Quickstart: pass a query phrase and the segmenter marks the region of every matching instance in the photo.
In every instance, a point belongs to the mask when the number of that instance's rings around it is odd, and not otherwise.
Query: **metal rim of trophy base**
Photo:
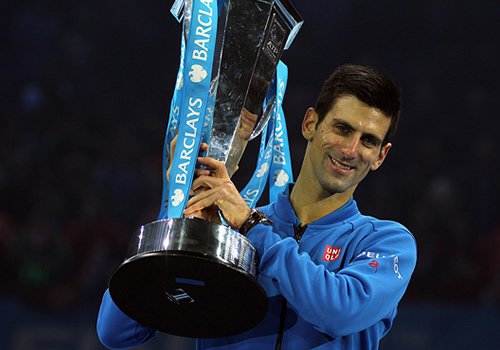
[[[227,227],[196,218],[158,220],[145,225],[137,230],[130,243],[127,259],[114,272],[108,285],[112,299],[123,312],[143,325],[174,335],[193,338],[210,338],[228,336],[240,333],[252,328],[262,320],[267,310],[267,296],[257,280],[256,266],[257,260],[256,251],[245,237]]]

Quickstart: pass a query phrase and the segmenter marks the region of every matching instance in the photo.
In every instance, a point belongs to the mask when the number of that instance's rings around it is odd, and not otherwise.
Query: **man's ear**
[[[382,147],[379,153],[377,160],[373,163],[372,162],[371,169],[372,171],[377,170],[382,164],[386,158],[388,153],[392,146],[392,144],[390,143],[388,143],[383,146]]]
[[[318,120],[318,115],[314,108],[310,107],[311,108],[308,108],[305,114],[302,124],[302,133],[305,139],[306,139],[311,142],[315,131]]]

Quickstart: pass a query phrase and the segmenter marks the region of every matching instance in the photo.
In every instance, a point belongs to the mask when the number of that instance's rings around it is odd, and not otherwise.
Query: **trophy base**
[[[210,338],[228,336],[241,333],[253,327],[262,320],[267,309],[267,297],[255,278],[255,251],[246,238],[224,226],[214,224],[198,219],[168,219],[158,221],[142,226],[129,248],[129,258],[118,267],[110,281],[109,288],[112,299],[123,312],[141,324],[169,334],[193,338]]]

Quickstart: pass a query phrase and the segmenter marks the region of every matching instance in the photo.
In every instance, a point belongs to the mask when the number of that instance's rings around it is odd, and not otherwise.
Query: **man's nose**
[[[360,138],[356,136],[352,136],[344,139],[344,141],[342,145],[342,151],[345,157],[352,159],[356,157],[358,153],[358,149],[360,142]]]

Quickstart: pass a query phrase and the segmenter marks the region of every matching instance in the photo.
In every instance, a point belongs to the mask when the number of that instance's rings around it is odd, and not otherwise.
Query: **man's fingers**
[[[221,188],[226,185],[228,186],[232,185],[232,182],[228,179],[217,178],[213,176],[202,175],[202,176],[197,177],[193,182],[191,188],[191,194],[192,194],[199,191],[198,190],[202,188],[208,189],[217,188],[215,187]]]
[[[198,157],[198,163],[209,167],[213,169],[214,169],[214,176],[220,178],[229,178],[225,164],[222,162],[209,157]]]
[[[203,142],[200,144],[200,151],[207,151],[208,149],[208,144]]]
[[[197,204],[196,209],[202,209],[214,204],[219,206],[220,199],[230,200],[231,196],[236,194],[240,199],[240,196],[233,184],[230,180],[223,180],[208,176],[197,178],[194,182],[190,193],[196,195],[188,200],[187,207]],[[202,191],[198,191],[199,189],[203,189]]]
[[[173,158],[175,150],[178,137],[178,134],[176,134],[170,143],[169,148],[170,149],[169,156],[170,154],[169,161],[169,165],[166,174],[167,180],[170,181],[170,176],[172,165]]]
[[[197,168],[195,170],[195,175],[196,177],[205,176],[210,176],[211,172],[210,170]]]
[[[198,194],[190,199],[187,203],[186,208],[184,211],[184,215],[190,215],[194,213],[210,206],[214,203],[215,199],[210,197],[215,193],[216,193],[216,189],[209,189]]]

